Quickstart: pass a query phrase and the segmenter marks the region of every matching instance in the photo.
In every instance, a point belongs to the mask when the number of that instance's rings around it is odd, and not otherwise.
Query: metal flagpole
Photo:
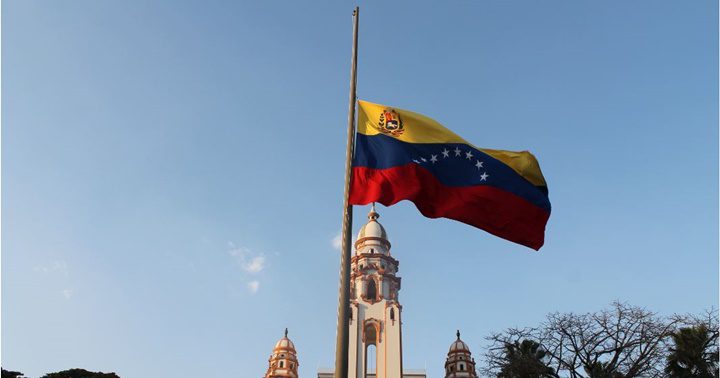
[[[348,378],[349,325],[350,307],[349,303],[350,285],[352,211],[353,207],[349,203],[350,180],[352,172],[352,162],[355,134],[355,116],[357,55],[358,33],[359,7],[356,7],[353,13],[353,38],[348,116],[348,126],[345,171],[342,235],[342,246],[337,324],[335,365],[334,378]]]

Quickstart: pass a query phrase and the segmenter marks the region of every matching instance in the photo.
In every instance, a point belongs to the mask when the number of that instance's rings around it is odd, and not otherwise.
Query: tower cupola
[[[293,342],[287,337],[288,331],[286,327],[284,336],[276,343],[272,353],[268,361],[269,366],[264,378],[297,378],[298,376],[297,370],[299,365],[297,358],[297,353]]]
[[[385,228],[377,221],[380,216],[375,209],[375,205],[374,202],[368,216],[368,221],[359,231],[357,239],[355,243],[356,254],[371,253],[382,253],[388,255],[390,250],[390,243]]]
[[[446,374],[445,375],[446,378],[474,378],[478,377],[476,370],[475,361],[466,343],[460,339],[460,331],[458,330],[456,334],[457,338],[450,346],[445,365]]]

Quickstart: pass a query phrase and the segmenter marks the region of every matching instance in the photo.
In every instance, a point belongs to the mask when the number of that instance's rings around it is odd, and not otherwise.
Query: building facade
[[[401,279],[398,275],[399,262],[391,254],[391,244],[384,228],[378,221],[379,215],[373,206],[368,216],[368,221],[360,230],[354,245],[354,253],[351,260],[351,286],[350,290],[351,314],[349,336],[348,378],[426,378],[426,371],[419,369],[405,369],[403,365],[402,322],[402,307],[399,300],[399,292],[401,288]],[[451,345],[445,363],[445,378],[477,378],[475,362],[467,345],[461,340],[459,330],[456,339]],[[288,377],[297,378],[297,355],[293,344],[286,335],[277,343],[269,360],[269,366],[265,378]],[[334,371],[330,369],[320,369],[317,378],[333,378]]]

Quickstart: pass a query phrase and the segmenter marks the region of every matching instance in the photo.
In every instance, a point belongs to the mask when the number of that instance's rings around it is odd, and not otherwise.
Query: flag
[[[547,186],[537,161],[531,153],[488,149],[475,147],[431,118],[409,111],[358,100],[358,121],[349,200],[352,205],[364,205],[374,201],[389,206],[403,200],[412,201],[423,215],[430,218],[449,218],[477,227],[497,236],[539,250],[544,243],[545,227],[551,211]]]

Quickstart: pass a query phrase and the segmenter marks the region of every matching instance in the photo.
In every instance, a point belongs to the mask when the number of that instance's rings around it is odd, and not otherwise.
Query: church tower
[[[287,337],[288,331],[286,327],[284,336],[276,343],[272,353],[268,361],[269,366],[265,375],[264,378],[297,378],[298,376],[297,370],[298,366],[297,354],[293,342]]]
[[[460,333],[458,329],[457,334],[457,340],[452,343],[449,350],[445,365],[445,378],[478,378],[476,371],[475,361],[471,354],[468,345],[460,339]]]
[[[398,292],[400,288],[400,278],[396,276],[399,262],[390,255],[391,246],[384,228],[377,220],[379,215],[373,206],[368,216],[368,222],[360,230],[355,245],[355,253],[351,260],[351,309],[348,372],[350,378],[364,378],[373,372],[376,378],[398,378],[403,376],[402,359],[401,306],[398,300]]]

